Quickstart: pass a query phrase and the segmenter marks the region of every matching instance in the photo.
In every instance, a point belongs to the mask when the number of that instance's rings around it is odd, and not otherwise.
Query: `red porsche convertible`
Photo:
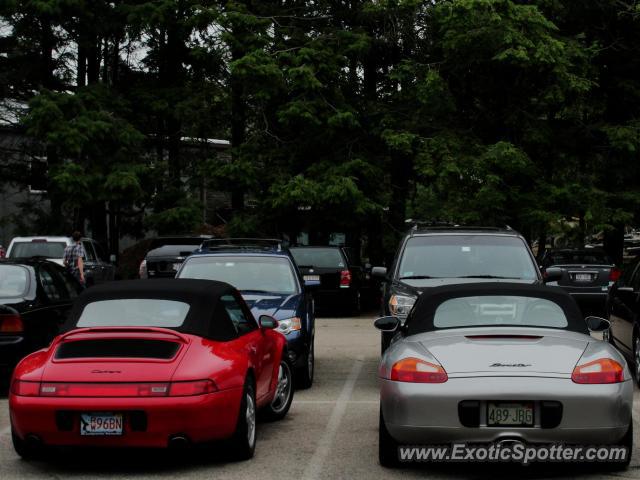
[[[256,440],[256,411],[262,409],[266,417],[279,420],[289,411],[293,396],[292,370],[286,352],[286,338],[276,331],[277,321],[265,315],[257,323],[239,293],[229,284],[205,280],[170,279],[114,282],[89,289],[78,298],[63,333],[54,339],[51,345],[24,358],[15,369],[9,399],[13,443],[18,454],[25,458],[38,456],[47,446],[161,447],[201,443],[229,438],[233,455],[240,460],[253,456]]]

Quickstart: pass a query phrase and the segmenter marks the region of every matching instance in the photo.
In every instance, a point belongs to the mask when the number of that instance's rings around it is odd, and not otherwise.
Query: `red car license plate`
[[[80,419],[80,434],[83,436],[103,436],[122,435],[123,431],[123,418],[122,414],[117,414],[101,413],[99,414],[81,414]]]

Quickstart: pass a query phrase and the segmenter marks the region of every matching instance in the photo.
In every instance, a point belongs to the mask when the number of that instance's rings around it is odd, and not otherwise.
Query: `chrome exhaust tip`
[[[169,447],[175,449],[183,449],[189,446],[190,442],[188,438],[186,436],[182,435],[175,435],[170,437],[169,442]]]

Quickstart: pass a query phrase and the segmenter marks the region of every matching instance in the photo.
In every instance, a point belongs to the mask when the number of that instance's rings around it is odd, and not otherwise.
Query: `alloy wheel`
[[[246,399],[246,412],[245,410],[247,429],[247,437],[248,443],[252,448],[254,444],[256,436],[256,413],[255,404],[252,396],[247,392]]]
[[[278,382],[275,396],[271,404],[271,408],[275,413],[279,413],[287,407],[290,395],[291,395],[292,384],[291,371],[289,366],[285,361],[281,361],[278,373]]]

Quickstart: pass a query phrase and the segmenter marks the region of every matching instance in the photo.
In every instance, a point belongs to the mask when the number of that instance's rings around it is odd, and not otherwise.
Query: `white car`
[[[12,239],[7,251],[6,257],[11,259],[41,257],[63,266],[64,249],[74,241],[69,237],[62,236],[31,236],[27,237],[16,237]],[[90,238],[82,238],[82,243],[86,253],[86,257],[84,265],[87,283],[89,285],[100,283],[114,279],[115,274],[114,257],[108,258],[99,243]]]

